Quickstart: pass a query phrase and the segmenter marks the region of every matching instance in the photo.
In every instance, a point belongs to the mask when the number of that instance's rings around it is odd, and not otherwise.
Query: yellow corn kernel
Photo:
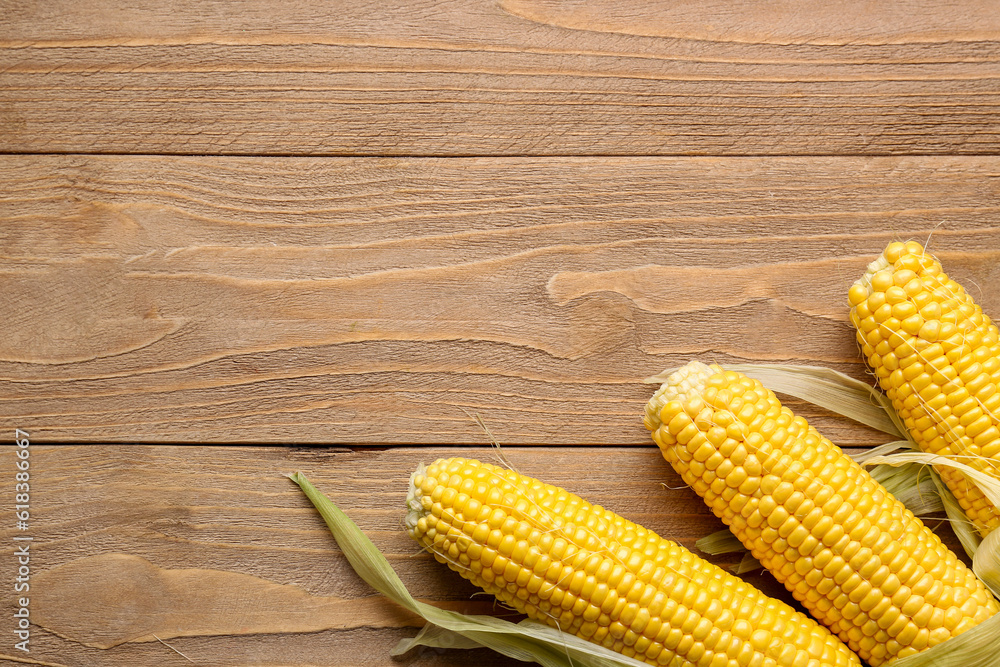
[[[963,288],[945,275],[939,262],[918,243],[890,243],[847,293],[852,307],[851,319],[861,336],[877,327],[881,341],[889,343],[886,350],[875,346],[865,357],[914,441],[926,452],[954,456],[979,471],[1000,479],[1000,404],[987,405],[988,398],[1000,392],[1000,339],[997,328]],[[937,471],[983,537],[1000,525],[1000,511],[959,471],[939,465]],[[895,369],[912,359],[921,372],[895,373]],[[891,312],[880,319],[871,304],[890,304]],[[906,345],[891,345],[904,337],[913,341]],[[899,285],[904,284],[905,299],[900,300]],[[943,401],[953,409],[940,410]],[[889,315],[897,315],[898,329]]]
[[[732,403],[744,393],[767,397],[765,410],[780,427],[767,429],[743,423],[747,434],[742,444],[762,462],[761,476],[741,482],[738,495],[721,496],[708,489],[702,498],[753,554],[807,608],[873,667],[878,667],[909,653],[927,648],[980,623],[1000,611],[1000,605],[963,563],[926,527],[854,461],[780,403],[773,393],[741,374],[694,362],[671,374],[647,405],[647,415],[658,415],[662,406],[680,402],[699,400],[714,412],[703,419],[710,424],[733,419]],[[688,429],[691,424],[646,420],[664,457],[693,489],[705,488],[700,471],[677,455],[679,447],[674,428]],[[811,537],[809,555],[790,547],[792,539],[799,542],[802,529]],[[812,500],[792,505],[790,489]],[[749,508],[754,508],[744,522],[728,520]],[[913,625],[898,622],[900,615],[913,621]],[[678,385],[684,386],[684,398],[674,389]]]
[[[565,491],[496,466],[462,458],[442,459],[414,473],[407,499],[408,511],[405,521],[409,534],[438,560],[510,606],[532,618],[653,665],[671,664],[680,667],[736,667],[748,665],[801,665],[805,667],[861,667],[857,657],[833,634],[787,604],[767,597],[732,574],[697,557],[679,545]],[[433,535],[427,530],[429,514],[438,520]],[[465,484],[469,479],[490,481],[482,485]],[[726,447],[728,436],[717,440]],[[673,423],[677,415],[664,413]]]

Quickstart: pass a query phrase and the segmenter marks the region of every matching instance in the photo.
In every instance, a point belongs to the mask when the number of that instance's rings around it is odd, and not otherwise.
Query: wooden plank
[[[479,411],[503,443],[647,444],[640,418],[651,389],[641,379],[692,358],[820,363],[865,378],[847,316],[846,289],[890,239],[929,239],[955,278],[969,286],[988,313],[1000,313],[1000,229],[996,222],[1000,190],[996,158],[538,159],[312,159],[31,156],[1,159],[0,297],[5,319],[0,345],[0,429],[25,428],[47,442],[482,443],[485,438],[468,414]],[[846,445],[872,441],[874,435],[816,414],[829,436]]]
[[[137,446],[92,446],[58,447],[35,445],[30,450],[31,515],[29,529],[15,534],[32,537],[30,567],[31,659],[56,665],[172,665],[193,664],[230,665],[394,665],[387,654],[400,638],[413,636],[420,623],[383,599],[354,574],[317,513],[286,475],[299,469],[347,513],[382,550],[412,594],[431,603],[475,613],[500,613],[468,583],[417,549],[401,527],[407,478],[419,463],[454,454],[492,460],[489,448],[395,448],[388,451],[335,449]],[[507,458],[522,472],[561,486],[691,548],[695,539],[722,526],[651,447],[613,449],[504,448]],[[410,665],[518,664],[486,652],[422,651],[407,656]],[[789,598],[769,575],[754,573],[746,577],[771,594]],[[5,479],[13,479],[15,458],[11,447],[0,453],[0,467]],[[0,560],[0,577],[11,583],[16,575],[14,558]],[[14,595],[4,595],[3,618],[12,619]],[[738,562],[738,555],[711,559],[726,567]],[[4,525],[0,538],[10,545],[14,531]],[[15,652],[9,644],[0,651],[0,663]]]
[[[762,6],[656,0],[606,0],[571,5],[553,0],[390,2],[323,5],[265,0],[164,3],[142,0],[124,6],[111,0],[37,2],[8,0],[0,30],[0,142],[1,152],[340,155],[527,155],[996,154],[1000,148],[1000,21],[990,0],[965,1],[960,8],[930,3],[836,3],[778,1]]]

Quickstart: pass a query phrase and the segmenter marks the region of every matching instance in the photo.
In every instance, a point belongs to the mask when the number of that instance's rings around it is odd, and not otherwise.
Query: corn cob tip
[[[416,469],[410,476],[409,481],[409,485],[406,497],[407,512],[404,518],[404,524],[408,533],[412,538],[422,512],[422,504],[419,496],[420,492],[420,485],[422,484],[426,471],[426,466],[421,462]]]
[[[869,297],[873,291],[883,291],[894,284],[893,268],[905,268],[911,271],[919,272],[921,268],[936,264],[936,260],[928,254],[920,243],[913,241],[907,242],[891,242],[877,258],[868,265],[865,272],[852,286],[848,294],[851,307],[855,307]],[[904,267],[896,267],[901,258],[905,258],[903,262]]]
[[[648,430],[655,432],[661,425],[660,415],[664,406],[671,401],[685,401],[690,397],[700,394],[703,389],[708,378],[723,370],[717,365],[708,365],[697,360],[693,360],[683,366],[671,371],[664,371],[661,376],[666,376],[666,379],[648,402],[645,409],[644,424]]]

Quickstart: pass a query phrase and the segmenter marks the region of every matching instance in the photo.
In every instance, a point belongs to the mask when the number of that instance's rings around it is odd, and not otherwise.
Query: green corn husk
[[[743,552],[742,560],[737,564],[728,568],[734,573],[738,575],[764,568],[762,564],[751,554],[729,529],[722,529],[698,539],[695,543],[696,548],[708,555],[716,555]]]
[[[718,555],[728,553],[734,553],[745,551],[745,548],[736,536],[728,529],[722,529],[698,539],[694,545],[701,551],[710,555]]]
[[[649,667],[644,663],[534,621],[526,620],[516,624],[490,616],[468,615],[441,609],[414,599],[407,590],[386,559],[351,519],[324,495],[316,489],[301,472],[289,476],[302,490],[322,516],[339,546],[358,575],[376,590],[403,607],[422,617],[428,624],[415,638],[400,641],[391,654],[399,656],[417,646],[448,648],[470,648],[485,647],[521,661],[538,663],[546,667]]]
[[[895,466],[910,463],[948,467],[958,470],[983,491],[989,501],[1000,508],[1000,481],[965,464],[953,457],[915,451],[871,457],[865,462],[868,466],[881,464]]]

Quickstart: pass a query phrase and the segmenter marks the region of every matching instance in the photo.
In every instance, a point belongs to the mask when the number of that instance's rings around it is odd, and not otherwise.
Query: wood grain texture
[[[472,658],[484,665],[520,665],[485,651],[415,651],[396,663],[387,654],[400,638],[413,636],[421,622],[380,597],[356,576],[308,500],[285,475],[300,470],[346,512],[382,550],[412,593],[422,600],[472,613],[504,613],[464,580],[420,551],[402,529],[406,483],[416,464],[455,454],[493,460],[490,448],[395,448],[386,451],[333,449],[135,446],[32,447],[31,565],[32,660],[77,667],[111,665],[191,665],[158,638],[198,665],[325,665],[330,666],[467,665]],[[564,487],[691,548],[695,539],[722,526],[651,447],[606,449],[504,448],[508,459],[524,473]],[[6,479],[14,477],[14,453],[7,447],[0,454],[0,470]],[[784,595],[772,578],[758,573],[748,578],[771,593]],[[13,581],[13,558],[0,559],[0,577]],[[3,618],[12,618],[12,595],[1,598]],[[738,556],[714,558],[721,565],[734,565]],[[4,527],[0,537],[9,544],[13,533]]]
[[[661,459],[640,421],[650,390],[642,378],[691,359],[817,363],[866,378],[846,315],[846,288],[890,239],[924,239],[991,315],[1000,311],[1000,17],[993,2],[682,2],[678,0],[383,0],[367,3],[236,0],[0,0],[0,432],[31,432],[32,648],[28,664],[91,666],[176,665],[509,667],[518,664],[486,651],[420,650],[393,661],[387,652],[421,624],[358,580],[307,500],[284,475],[300,469],[358,522],[421,600],[465,611],[503,614],[466,582],[418,551],[401,529],[405,479],[419,462],[450,454],[492,456],[471,413],[480,413],[519,470],[567,488],[687,545],[720,525]],[[839,444],[868,447],[886,436],[792,401],[788,403]],[[182,447],[164,443],[274,443],[282,447]],[[0,666],[26,664],[10,642],[0,648]],[[0,477],[12,481],[14,453],[0,446]],[[772,578],[757,573],[746,578],[787,600]],[[12,582],[16,560],[0,557],[0,582]],[[0,597],[0,615],[11,620],[15,602],[10,592]]]
[[[7,0],[0,33],[0,151],[38,153],[116,153],[340,155],[600,155],[996,154],[1000,148],[1000,27],[994,2],[981,0],[956,4],[847,2],[834,5],[776,0],[762,4],[694,3],[680,1],[568,3],[546,0],[320,3],[251,1],[173,2],[52,1]]]
[[[777,159],[317,159],[52,157],[1,159],[0,244],[5,336],[0,337],[0,429],[24,428],[45,441],[412,443],[484,442],[468,413],[481,412],[503,443],[646,444],[649,438],[639,419],[651,389],[641,379],[692,358],[820,363],[865,377],[847,315],[846,289],[890,239],[928,238],[952,275],[972,289],[987,313],[1000,313],[1000,279],[999,164],[994,158]],[[846,444],[870,441],[872,434],[829,423],[831,437]]]

